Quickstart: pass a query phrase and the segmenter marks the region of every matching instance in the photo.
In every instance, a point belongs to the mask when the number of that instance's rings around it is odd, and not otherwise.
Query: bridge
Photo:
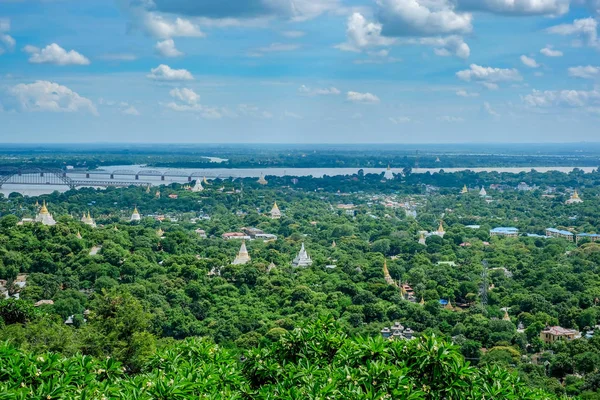
[[[157,183],[190,182],[205,177],[209,179],[237,179],[235,174],[215,174],[208,171],[189,173],[182,170],[164,171],[146,169],[137,171],[133,170],[97,171],[75,171],[56,169],[24,168],[5,168],[0,168],[0,189],[4,184],[27,185],[40,185],[67,186],[72,189],[79,187],[110,187],[147,186]]]

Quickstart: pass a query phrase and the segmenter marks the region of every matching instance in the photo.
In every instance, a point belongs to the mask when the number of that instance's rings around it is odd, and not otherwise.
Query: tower
[[[282,215],[280,210],[276,202],[275,202],[271,211],[270,212],[271,218],[274,219],[280,219]]]
[[[50,226],[56,225],[56,223],[53,217],[49,212],[45,200],[40,210],[35,219],[35,222],[42,223],[43,225]]]
[[[267,185],[268,183],[268,182],[264,177],[263,173],[261,173],[260,177],[257,182],[262,185]]]
[[[480,191],[479,194],[482,198],[483,197],[487,196],[487,193],[484,186],[482,186]]]
[[[421,232],[420,237],[418,243],[425,246],[426,244],[426,240],[424,235],[423,232]]]
[[[198,179],[193,187],[192,187],[191,191],[194,192],[200,192],[204,190],[203,186],[202,185],[200,180]]]
[[[392,180],[394,179],[394,175],[389,164],[388,165],[386,172],[385,170],[384,178],[387,180]]]
[[[466,194],[468,193],[468,189],[466,183],[463,187],[463,188],[460,193],[462,194]]]
[[[295,267],[304,267],[312,265],[312,260],[308,254],[307,253],[304,243],[302,243],[302,246],[300,251],[294,260],[293,259],[292,265]]]
[[[138,207],[135,207],[130,219],[130,222],[136,222],[141,220],[141,216],[137,208]]]

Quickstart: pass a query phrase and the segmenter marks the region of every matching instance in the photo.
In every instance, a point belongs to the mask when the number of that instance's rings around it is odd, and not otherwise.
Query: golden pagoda
[[[511,321],[510,317],[506,309],[505,312],[505,313],[502,319],[505,321]]]
[[[466,194],[468,193],[468,189],[466,185],[466,183],[463,187],[463,188],[460,193],[462,194]]]
[[[566,204],[569,204],[582,203],[583,201],[580,197],[577,190],[575,190],[571,196],[569,200],[566,201]]]
[[[150,194],[150,185],[147,185],[146,189],[146,193],[149,194]]]
[[[203,183],[207,185],[210,183],[208,182],[206,176],[205,175],[203,178]]]
[[[423,232],[421,232],[420,237],[418,243],[422,245],[426,245],[426,240]]]
[[[162,198],[161,197],[161,194],[159,190],[157,190],[155,194],[155,198],[158,199]]]
[[[159,228],[156,233],[159,238],[162,238],[164,235],[164,231],[160,228]]]
[[[46,202],[44,201],[39,213],[36,215],[35,222],[40,223],[47,226],[51,226],[56,225],[56,223],[53,217],[49,212],[46,205]]]
[[[49,212],[47,208],[45,200],[44,199],[42,207],[40,211],[40,214],[49,214]]]
[[[422,306],[426,305],[425,304],[424,298],[422,295],[421,300],[419,304]]]
[[[335,239],[332,243],[332,246],[330,247],[335,248],[337,247],[336,241],[335,243]]]
[[[79,239],[82,239],[82,236],[79,231],[77,231],[77,235],[75,236]]]
[[[130,219],[131,223],[132,222],[140,221],[141,220],[141,216],[137,208],[138,207],[135,207]]]
[[[276,202],[275,202],[273,207],[271,211],[270,210],[271,219],[280,219],[282,215],[280,210]]]
[[[443,226],[443,221],[440,221],[440,222],[437,232],[444,233],[445,233],[445,230]]]
[[[446,304],[444,308],[447,310],[452,311],[454,310],[454,307],[452,305],[450,300],[449,299],[447,304]]]

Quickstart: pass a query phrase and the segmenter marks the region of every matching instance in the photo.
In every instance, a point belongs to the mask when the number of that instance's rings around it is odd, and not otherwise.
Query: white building
[[[238,254],[232,263],[232,265],[242,265],[248,263],[251,259],[247,250],[245,243],[243,240]]]
[[[390,167],[390,165],[388,165],[386,172],[385,170],[384,178],[387,180],[392,180],[394,179],[394,175]]]
[[[292,263],[294,267],[304,267],[312,265],[312,260],[305,250],[305,246],[302,242],[302,246],[300,251],[296,258],[294,259]]]
[[[272,219],[280,219],[282,215],[282,214],[276,202],[275,202],[273,207],[270,213]]]
[[[133,212],[130,218],[130,222],[136,222],[141,220],[141,216],[137,208],[138,207],[135,207]]]
[[[40,211],[36,216],[35,221],[35,222],[40,223],[47,226],[51,226],[56,225],[56,223],[53,217],[49,212],[47,208],[46,203],[44,202]]]
[[[194,192],[200,192],[204,190],[204,187],[202,185],[200,180],[198,179],[193,187],[192,187],[191,191]]]
[[[96,227],[96,224],[94,220],[91,216],[90,212],[88,210],[88,214],[84,213],[81,219],[81,222],[94,228]]]

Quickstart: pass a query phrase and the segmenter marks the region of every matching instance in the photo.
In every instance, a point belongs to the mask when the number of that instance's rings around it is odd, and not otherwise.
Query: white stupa
[[[426,240],[424,235],[421,231],[420,237],[418,241],[418,243],[422,245],[426,245]],[[442,227],[443,229],[443,226]]]
[[[135,207],[130,219],[131,222],[136,222],[141,220],[141,216],[137,208],[138,207]]]
[[[83,213],[83,215],[81,219],[81,222],[93,228],[97,227],[96,226],[96,224],[94,220],[91,216],[90,212],[88,210],[88,213]]]
[[[275,202],[273,207],[270,213],[272,219],[280,219],[282,215],[280,210],[276,202]]]
[[[385,172],[384,177],[387,180],[392,180],[394,179],[394,175],[389,164]]]
[[[267,185],[268,183],[268,182],[264,177],[263,173],[261,173],[261,175],[259,179],[258,178],[258,183],[262,185]]]
[[[200,192],[204,190],[204,187],[202,185],[200,180],[198,179],[193,187],[192,187],[191,191],[194,192]]]
[[[304,267],[312,265],[312,260],[305,250],[305,246],[303,242],[302,246],[300,251],[297,256],[293,261],[293,263],[292,263],[294,267]]]
[[[485,186],[482,186],[480,191],[479,194],[482,198],[483,197],[487,196],[487,193],[484,187]]]
[[[243,240],[238,254],[232,263],[232,265],[242,265],[248,263],[251,259],[247,250],[245,242]]]
[[[45,200],[39,213],[36,215],[35,222],[40,223],[47,226],[51,226],[56,225],[56,222],[53,217],[49,212],[46,205]]]

